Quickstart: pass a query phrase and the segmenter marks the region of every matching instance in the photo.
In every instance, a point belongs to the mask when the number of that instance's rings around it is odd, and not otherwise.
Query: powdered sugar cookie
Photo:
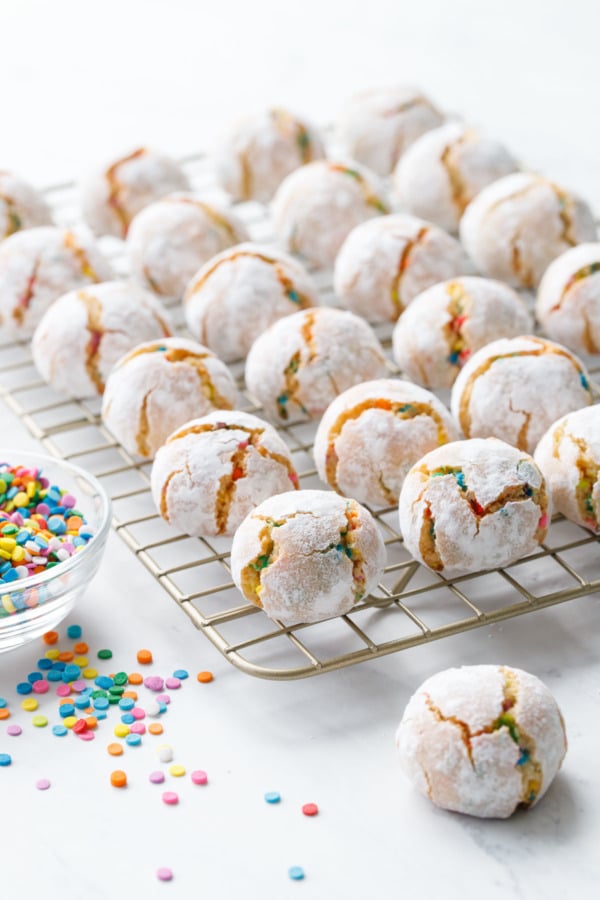
[[[185,424],[173,433],[158,451],[152,468],[151,485],[154,502],[163,518],[185,533],[194,536],[232,535],[245,516],[266,498],[298,486],[298,480],[288,448],[272,426],[253,415],[237,411],[219,410]]]
[[[517,808],[528,808],[538,803],[550,786],[563,761],[567,748],[564,723],[557,703],[550,691],[538,678],[522,670],[505,666],[478,665],[444,670],[426,680],[410,699],[397,732],[396,741],[403,770],[416,788],[442,808],[484,818],[508,818]]]
[[[233,580],[248,601],[264,609],[267,614],[287,625],[319,621],[348,612],[374,589],[383,572],[385,561],[385,548],[376,523],[368,511],[354,500],[344,499],[329,491],[302,490],[296,493],[288,492],[267,500],[250,513],[236,532],[232,546],[231,567]]]
[[[206,347],[184,338],[174,337],[141,344],[120,359],[109,375],[103,397],[102,416],[105,425],[129,453],[151,458],[172,432],[190,420],[207,414],[215,409],[231,409],[236,405],[237,391],[234,379],[225,365]]]
[[[474,352],[497,338],[512,337],[528,333],[532,330],[532,319],[523,301],[513,289],[497,281],[475,277],[460,277],[437,284],[420,293],[400,317],[393,333],[394,359],[409,378],[428,388],[451,387],[462,367]]]
[[[225,251],[212,259],[199,271],[190,284],[184,296],[184,309],[187,323],[191,333],[226,361],[241,359],[246,356],[254,340],[276,321],[297,311],[318,304],[318,295],[314,282],[300,263],[288,255],[253,243],[245,243]]]
[[[337,397],[327,409],[320,423],[314,442],[314,457],[320,478],[337,492],[373,506],[389,506],[397,503],[403,480],[411,466],[426,453],[443,443],[458,440],[458,433],[449,412],[433,394],[408,382],[394,379],[382,379],[355,385]]]
[[[542,435],[555,420],[566,413],[592,403],[592,395],[586,369],[578,358],[561,345],[540,338],[527,336],[494,341],[475,353],[459,373],[452,391],[451,410],[466,437],[485,437],[494,436],[532,453]]]
[[[405,545],[413,556],[434,571],[450,576],[509,565],[537,548],[544,539],[550,519],[550,503],[541,471],[528,454],[494,438],[462,441],[443,445],[427,454],[413,466],[406,477],[400,494],[399,507],[400,526]]]
[[[21,230],[52,224],[52,218],[50,210],[42,195],[26,182],[12,173],[0,170],[0,241]]]
[[[329,308],[316,308],[296,313],[279,320],[254,342],[247,359],[245,374],[248,388],[270,417],[280,421],[319,417],[337,395],[356,383],[387,375],[387,365],[381,345],[367,323],[351,313]]]
[[[544,274],[537,293],[536,312],[537,318],[549,337],[563,343],[575,351],[596,354],[600,353],[600,243],[586,243],[570,249],[553,261]]]

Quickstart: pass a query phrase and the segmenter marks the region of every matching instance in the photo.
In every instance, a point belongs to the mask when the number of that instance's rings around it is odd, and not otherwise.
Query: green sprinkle
[[[105,659],[103,660],[111,659],[113,655],[112,651],[109,649],[100,649],[97,654],[98,659]]]
[[[114,685],[119,686],[125,685],[128,681],[128,677],[127,673],[123,672],[118,672],[113,676]]]

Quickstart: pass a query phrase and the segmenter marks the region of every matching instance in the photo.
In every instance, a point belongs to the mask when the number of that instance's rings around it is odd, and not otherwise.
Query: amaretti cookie
[[[561,766],[567,747],[564,722],[559,708],[550,690],[536,677],[520,669],[493,665],[477,665],[449,669],[436,674],[425,681],[410,699],[397,732],[396,739],[402,769],[416,788],[436,805],[449,810],[484,818],[507,818],[518,809],[532,807],[544,796]]]
[[[353,606],[374,590],[382,574],[385,561],[385,547],[376,522],[368,511],[354,500],[342,498],[329,491],[302,490],[284,493],[263,502],[246,517],[235,534],[231,555],[231,569],[234,582],[249,602],[263,609],[271,617],[288,626],[319,621],[349,612]]]
[[[458,241],[436,226],[410,215],[396,214],[361,224],[350,233],[341,248],[335,263],[334,282],[335,292],[344,306],[372,322],[395,321],[418,294],[435,283],[471,272],[472,267]]]
[[[279,421],[318,418],[337,395],[354,384],[387,375],[387,366],[383,350],[373,331],[365,321],[351,313],[330,308],[316,308],[299,312],[279,320],[255,341],[248,356],[245,370],[246,384],[250,392],[264,408],[268,416]]]
[[[546,271],[538,288],[536,307],[536,315],[542,327],[550,338],[561,342],[575,351],[593,354],[600,354],[600,243],[586,243],[568,250],[552,262]]]
[[[553,259],[577,244],[596,240],[596,228],[590,208],[582,199],[538,174],[516,173],[500,179],[484,188],[468,206],[460,223],[461,239],[468,254],[482,274],[505,281],[515,287],[532,289],[537,286],[544,272]]]
[[[273,108],[260,113],[243,117],[232,124],[227,132],[221,139],[215,158],[217,182],[237,201],[255,200],[264,203],[269,202],[283,179],[300,166],[323,157],[325,153],[321,138],[313,127],[286,109]]]
[[[133,283],[113,281],[69,292],[53,303],[42,318],[35,332],[32,344],[33,360],[42,378],[58,391],[74,398],[92,397],[103,393],[107,376],[115,363],[126,353],[142,341],[168,337],[171,333],[170,319],[167,313],[153,296]]]
[[[246,357],[254,340],[276,321],[299,310],[318,305],[318,294],[313,280],[302,265],[289,255],[269,249],[259,244],[244,243],[225,251],[207,262],[189,284],[184,297],[184,308],[187,325],[192,334],[226,361],[234,361]]]
[[[452,386],[460,370],[474,352],[497,338],[518,336],[532,331],[532,319],[523,301],[513,289],[495,280],[466,276],[438,283],[418,295],[400,317],[393,332],[393,345],[394,359],[408,377],[427,388],[444,388]]]
[[[338,127],[338,135],[348,155],[369,167],[380,175],[388,175],[406,150],[415,140],[430,129],[440,126],[445,119],[420,89],[407,85],[398,85],[373,89],[358,94],[351,100],[342,114]]]
[[[593,399],[587,372],[582,362],[563,346],[537,337],[526,336],[494,341],[476,352],[460,371],[452,389],[451,410],[465,437],[497,437],[521,449],[532,453],[542,435],[556,419],[569,412],[592,403]]]
[[[388,213],[389,209],[382,186],[374,174],[357,163],[346,163],[329,160],[321,160],[306,165],[295,171],[282,182],[274,198],[272,209],[275,235],[285,249],[296,253],[317,267],[326,268],[332,266],[342,243],[353,228],[368,219]]]
[[[53,224],[50,210],[42,195],[26,182],[11,172],[0,171],[0,241],[19,231],[29,228]]]
[[[572,412],[555,422],[543,436],[535,451],[534,457],[545,477],[555,510],[570,520],[588,529],[596,534],[600,534],[600,405],[594,405]]]
[[[187,423],[170,435],[167,441],[157,452],[151,472],[151,486],[154,502],[162,517],[183,532],[192,536],[232,535],[247,514],[263,501],[275,494],[298,488],[298,480],[289,449],[272,426],[253,415],[237,411],[219,410]]]
[[[233,409],[236,403],[237,391],[234,379],[225,365],[209,349],[180,336],[142,343],[120,359],[109,375],[103,397],[102,416],[105,425],[128,452],[148,458],[153,456],[171,433],[188,421],[218,409]]]
[[[180,298],[190,280],[204,263],[225,249],[248,239],[247,230],[239,218],[229,211],[197,199],[190,195],[176,194],[165,198],[147,206],[135,216],[128,231],[127,246],[131,275],[143,286],[161,297]]]
[[[397,504],[404,477],[415,462],[428,452],[441,444],[458,439],[458,433],[449,412],[433,394],[408,382],[394,379],[382,379],[355,385],[337,397],[327,409],[319,425],[314,442],[314,457],[320,478],[341,495],[349,496],[372,506],[389,506]]]
[[[112,278],[114,274],[111,266],[89,235],[83,231],[49,227],[39,227],[17,232],[0,244],[0,325],[6,334],[16,339],[23,339],[31,336],[45,311],[61,295],[75,288],[84,287]]]
[[[190,185],[187,177],[177,162],[161,152],[141,146],[121,157],[115,159],[89,174],[81,183],[81,201],[83,218],[95,234],[125,237],[133,217],[147,205],[171,193],[189,190]]]
[[[394,188],[402,205],[409,212],[434,223],[450,232],[456,232],[464,210],[474,197],[487,185],[517,170],[518,166],[515,159],[501,143],[480,134],[473,128],[457,122],[450,122],[423,135],[411,145],[400,159],[394,173]]]

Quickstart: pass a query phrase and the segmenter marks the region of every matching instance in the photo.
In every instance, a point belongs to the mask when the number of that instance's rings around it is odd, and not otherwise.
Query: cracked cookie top
[[[29,184],[11,172],[0,171],[0,241],[19,231],[34,227],[53,224],[50,210],[43,196]]]
[[[546,271],[538,288],[536,304],[536,315],[541,325],[550,338],[561,342],[576,352],[600,354],[600,243],[584,243],[568,250],[552,262]]]

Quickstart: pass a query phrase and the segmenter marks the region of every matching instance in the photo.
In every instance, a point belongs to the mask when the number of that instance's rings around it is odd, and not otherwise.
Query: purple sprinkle
[[[7,735],[12,736],[18,736],[22,733],[22,729],[18,724],[12,724],[7,727],[6,731]]]
[[[173,873],[171,869],[167,867],[161,867],[157,869],[157,878],[161,881],[171,881],[173,878]]]
[[[66,508],[71,508],[75,506],[76,502],[76,498],[72,495],[67,493],[62,496],[61,501],[61,505]]]
[[[20,513],[16,512],[12,514],[11,513],[10,520],[11,522],[16,525],[21,526],[24,524],[24,520]]]
[[[163,690],[164,684],[164,680],[159,676],[149,676],[144,679],[144,686],[150,690],[155,691],[159,691]]]
[[[150,782],[154,784],[159,784],[163,783],[165,779],[165,774],[161,771],[157,770],[150,773],[149,778]]]
[[[166,688],[171,689],[179,689],[181,685],[181,680],[176,677],[168,677],[165,681]]]
[[[85,690],[86,686],[86,681],[79,679],[71,682],[71,689],[76,692],[80,693]]]
[[[35,786],[39,790],[44,791],[50,788],[51,783],[47,778],[42,778],[37,781]]]
[[[36,508],[36,512],[41,515],[45,517],[50,513],[50,508],[47,504],[43,503],[39,503]]]
[[[158,694],[156,698],[157,702],[161,702],[166,704],[168,705],[171,701],[171,697],[167,694]]]
[[[42,488],[46,488],[49,487],[50,483],[48,479],[44,477],[42,477],[38,479]]]

